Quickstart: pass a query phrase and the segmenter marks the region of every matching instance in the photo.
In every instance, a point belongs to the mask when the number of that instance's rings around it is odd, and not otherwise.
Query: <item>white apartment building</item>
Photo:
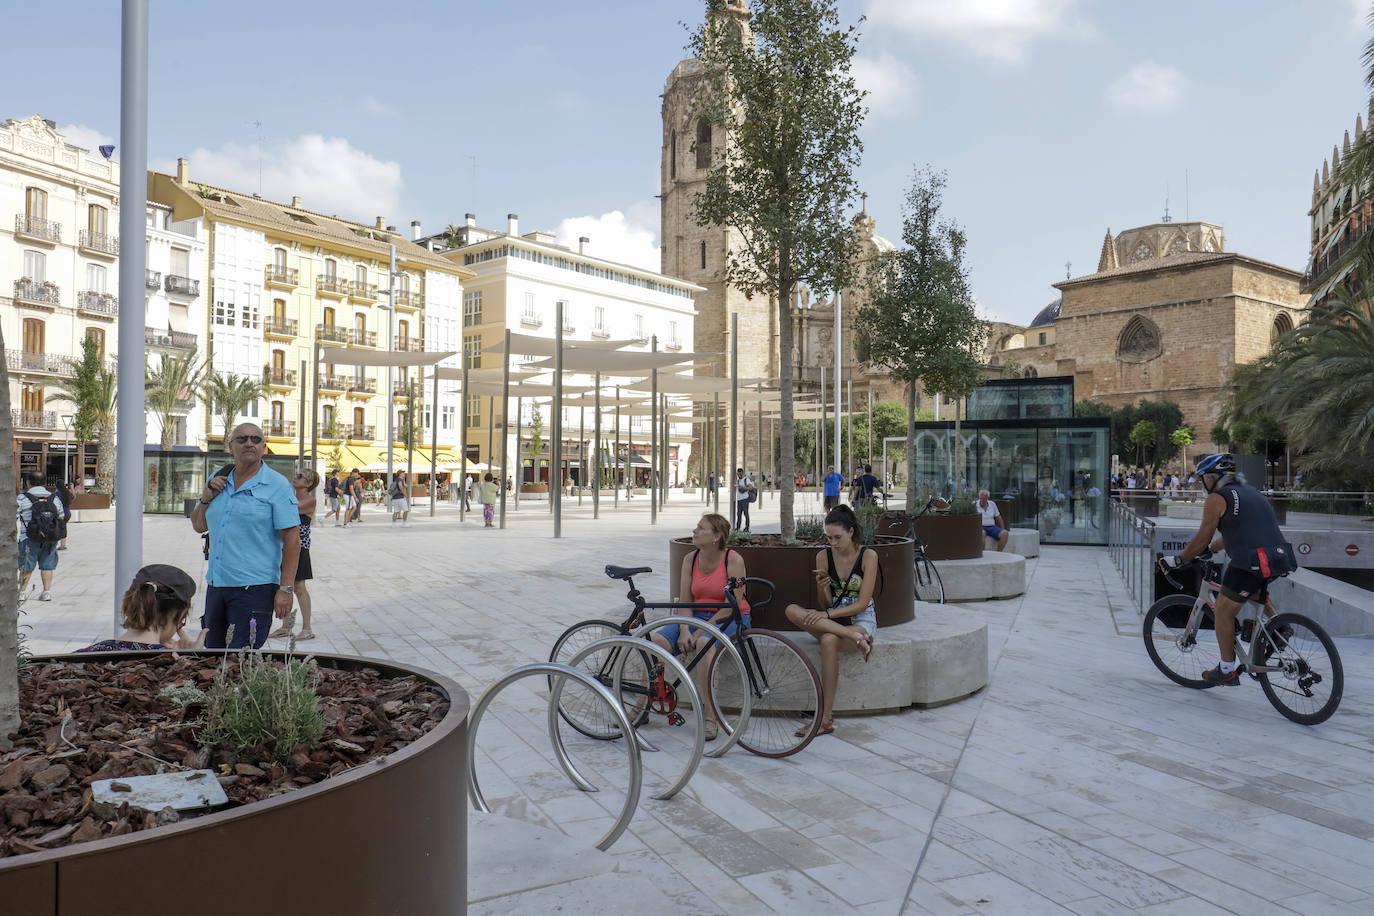
[[[563,302],[565,342],[614,339],[634,341],[627,350],[648,350],[655,335],[660,350],[690,350],[696,312],[693,297],[704,288],[654,272],[585,254],[587,239],[581,241],[578,252],[557,244],[553,235],[541,231],[519,234],[517,214],[508,214],[505,232],[478,228],[474,214],[467,214],[459,237],[432,236],[419,242],[476,274],[463,284],[462,351],[472,368],[500,365],[500,357],[480,352],[502,341],[504,331],[554,338],[556,305]],[[469,399],[465,406],[469,451],[485,462],[499,463],[500,435],[504,427],[521,482],[548,482],[548,467],[535,468],[528,454],[528,416],[524,420],[519,443],[515,442],[514,407],[507,411],[481,397]],[[679,483],[685,478],[692,433],[689,424],[674,425],[670,438],[670,483]],[[577,425],[582,418],[580,410],[565,409],[563,420],[566,434],[564,480],[577,479],[580,447]],[[621,441],[613,444],[611,431],[603,428],[603,440],[621,454],[631,434],[634,454],[647,455],[651,435],[647,421],[636,419],[632,434],[623,424]],[[570,385],[591,385],[593,376],[567,373],[564,381]],[[516,357],[515,366],[537,362],[540,357]],[[543,416],[546,437],[550,422],[545,408]],[[589,411],[586,420],[589,430],[593,422]]]
[[[174,356],[195,352],[199,363],[206,356],[200,331],[206,323],[205,303],[207,256],[203,219],[174,220],[170,207],[149,201],[146,212],[145,342],[148,365],[158,366],[162,353]],[[174,415],[177,428],[174,440],[175,444],[205,446],[201,411],[205,408],[202,399],[197,397],[189,402],[186,411],[178,410]],[[156,443],[161,441],[161,419],[149,413],[146,442]]]

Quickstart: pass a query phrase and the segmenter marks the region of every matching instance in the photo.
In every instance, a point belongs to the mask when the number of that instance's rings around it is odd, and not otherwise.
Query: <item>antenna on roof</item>
[[[1072,264],[1071,260],[1066,260],[1065,264],[1066,272],[1066,279],[1071,279],[1071,268]]]
[[[1172,222],[1172,218],[1169,213],[1169,207],[1168,186],[1166,181],[1166,190],[1164,206],[1164,213],[1161,221],[1164,223],[1168,223]]]

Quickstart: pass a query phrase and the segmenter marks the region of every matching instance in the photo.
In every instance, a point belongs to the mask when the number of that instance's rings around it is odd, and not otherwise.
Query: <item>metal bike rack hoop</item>
[[[668,651],[650,641],[633,636],[617,635],[601,639],[587,645],[569,660],[569,665],[575,667],[588,656],[599,650],[622,646],[635,651],[648,652],[663,661],[684,684],[692,701],[695,714],[693,749],[687,763],[676,781],[653,798],[660,800],[668,800],[684,787],[697,770],[703,755],[705,741],[704,714],[699,693],[686,668]],[[551,691],[549,710],[549,726],[552,734],[558,731],[558,704],[565,681],[560,680]],[[625,663],[630,658],[630,652],[620,654],[614,670],[612,696],[620,696]],[[628,732],[638,739],[638,732]]]
[[[567,678],[571,678],[590,689],[609,705],[624,734],[632,734],[633,730],[622,706],[606,688],[585,672],[561,664],[543,662],[530,664],[513,669],[488,688],[473,707],[470,716],[467,749],[468,775],[468,793],[475,809],[487,813],[491,811],[481,791],[476,768],[476,742],[479,725],[488,706],[503,689],[516,681],[529,677],[543,675],[559,676],[555,686],[555,693],[550,702],[550,710],[556,710],[556,698]],[[638,745],[628,740],[625,744],[630,768],[630,778],[622,811],[610,829],[595,845],[603,851],[609,849],[628,827],[637,806],[642,786],[642,765]],[[551,727],[551,734],[555,752],[565,772],[584,790],[596,791],[594,787],[578,772],[568,756],[556,727]]]

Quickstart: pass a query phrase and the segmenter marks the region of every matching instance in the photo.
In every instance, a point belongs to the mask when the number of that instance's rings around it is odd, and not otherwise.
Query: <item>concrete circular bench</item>
[[[1009,552],[998,552],[994,550],[983,554],[981,558],[958,560],[942,560],[935,564],[943,583],[947,602],[952,603],[1014,597],[1025,593],[1025,559],[1022,555]]]
[[[1011,528],[1006,549],[1002,552],[1018,554],[1026,558],[1037,557],[1039,552],[1039,529]],[[996,552],[997,548],[996,541],[989,537],[985,537],[985,552]]]
[[[868,664],[856,653],[840,652],[838,681],[834,710],[839,713],[892,711],[910,706],[936,706],[962,699],[987,686],[989,669],[987,624],[975,614],[948,606],[917,602],[915,620],[879,629]],[[819,672],[821,663],[819,641],[805,632],[785,634],[807,654]]]

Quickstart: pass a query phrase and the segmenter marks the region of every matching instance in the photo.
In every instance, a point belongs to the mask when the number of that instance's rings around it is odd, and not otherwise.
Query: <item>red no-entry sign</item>
[[[1346,546],[1345,551],[1349,556],[1353,557],[1357,555],[1360,549],[1358,545],[1354,544],[1350,544]]]

